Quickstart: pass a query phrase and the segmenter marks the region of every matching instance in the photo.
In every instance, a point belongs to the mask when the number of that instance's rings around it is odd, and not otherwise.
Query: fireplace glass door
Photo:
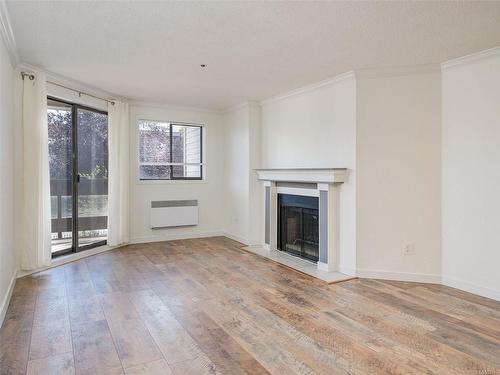
[[[302,254],[303,257],[316,261],[318,260],[319,254],[319,229],[318,210],[303,208],[302,211],[303,231]]]
[[[301,256],[302,252],[302,247],[303,243],[302,238],[302,208],[292,207],[283,207],[282,214],[283,221],[282,236],[282,249],[293,254]]]
[[[319,255],[319,228],[318,211],[317,207],[318,203],[318,198],[314,197],[308,197],[280,194],[278,200],[279,204],[278,227],[278,248],[291,254],[313,261],[318,261]]]

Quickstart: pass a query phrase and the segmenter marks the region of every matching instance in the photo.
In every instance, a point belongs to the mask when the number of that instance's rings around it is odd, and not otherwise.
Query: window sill
[[[179,184],[204,184],[208,183],[208,180],[204,179],[200,180],[136,180],[136,185],[160,185]]]

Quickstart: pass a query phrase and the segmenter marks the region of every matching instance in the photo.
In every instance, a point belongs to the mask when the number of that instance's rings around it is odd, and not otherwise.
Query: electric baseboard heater
[[[151,201],[150,216],[151,229],[158,228],[163,228],[185,226],[192,226],[198,224],[198,200],[171,200],[167,201]]]

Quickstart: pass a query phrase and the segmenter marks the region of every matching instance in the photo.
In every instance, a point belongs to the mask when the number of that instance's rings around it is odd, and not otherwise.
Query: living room
[[[500,373],[500,200],[497,188],[500,181],[500,2],[381,2],[291,2],[1,1],[0,15],[0,374],[124,373],[129,374],[448,373],[452,374]]]

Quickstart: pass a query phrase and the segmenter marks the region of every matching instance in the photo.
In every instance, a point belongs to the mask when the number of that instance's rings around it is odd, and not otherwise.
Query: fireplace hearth
[[[319,258],[319,197],[285,194],[278,194],[278,204],[277,227],[278,249],[299,257],[312,261],[317,262]]]

